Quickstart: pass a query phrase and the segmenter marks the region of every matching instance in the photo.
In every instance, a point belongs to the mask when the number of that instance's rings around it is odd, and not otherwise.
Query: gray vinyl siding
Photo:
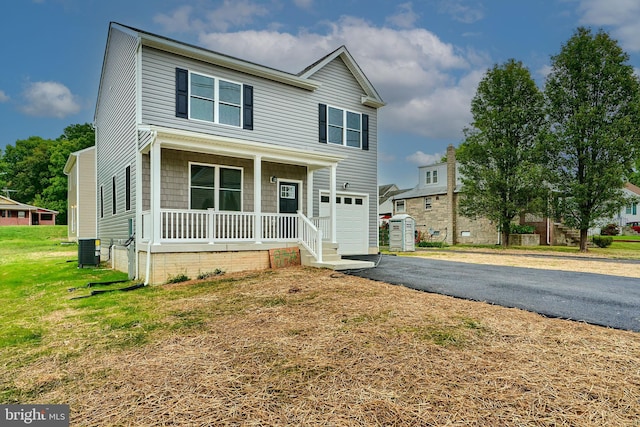
[[[282,146],[341,155],[348,158],[338,165],[337,176],[338,187],[344,182],[349,182],[349,192],[369,194],[369,247],[377,247],[377,109],[361,105],[361,99],[364,91],[341,59],[337,58],[312,76],[313,80],[321,83],[321,87],[314,92],[290,86],[150,48],[144,47],[142,53],[142,122],[146,125],[156,125]],[[253,86],[254,129],[250,130],[211,123],[180,118],[175,115],[175,68],[182,68],[194,72]],[[369,115],[369,151],[318,142],[318,107],[319,103]],[[319,190],[329,190],[329,170],[314,173],[314,216],[319,214]]]
[[[317,141],[317,105],[313,99],[313,92],[249,75],[149,48],[143,47],[142,82],[142,123],[149,125],[156,125],[270,144],[299,148],[306,148],[317,151],[323,150],[315,145]],[[241,128],[175,117],[175,68],[184,68],[190,71],[253,86],[254,90],[254,130],[245,130]]]
[[[338,191],[342,191],[342,183],[349,182],[348,193],[365,193],[369,195],[369,247],[376,247],[378,236],[378,217],[377,213],[378,205],[377,166],[377,109],[361,105],[361,97],[364,93],[352,74],[341,59],[337,58],[310,77],[314,80],[319,82],[323,85],[314,93],[316,110],[318,103],[323,103],[340,108],[369,115],[369,151],[332,144],[317,144],[323,146],[327,152],[348,157],[338,164],[336,180]],[[319,214],[319,190],[329,190],[329,171],[322,170],[314,173],[314,215]],[[316,123],[314,129],[317,135],[317,111],[315,115]]]
[[[109,35],[96,111],[96,129],[97,187],[98,237],[107,243],[112,239],[116,240],[128,238],[128,219],[135,216],[136,161],[137,143],[136,106],[137,81],[136,74],[138,41],[136,37],[112,28]],[[125,211],[125,170],[129,164],[131,168],[131,211]],[[116,215],[112,214],[112,177],[116,177]],[[104,193],[103,217],[99,218],[100,206],[99,189],[102,185]]]

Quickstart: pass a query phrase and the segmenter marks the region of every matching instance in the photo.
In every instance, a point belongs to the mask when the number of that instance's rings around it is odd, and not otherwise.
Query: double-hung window
[[[434,171],[426,171],[425,176],[425,184],[436,184],[438,181],[438,177],[437,170],[432,170]]]
[[[190,104],[189,113],[191,119],[207,121],[239,127],[241,126],[242,98],[242,88],[240,84],[191,72],[190,74],[189,95]]]
[[[222,211],[242,211],[242,169],[238,168],[192,163],[190,165],[190,209],[205,209],[212,208]]]
[[[361,148],[361,143],[362,125],[361,114],[328,106],[328,118],[327,122],[328,130],[328,142],[334,144],[345,145],[350,147]]]

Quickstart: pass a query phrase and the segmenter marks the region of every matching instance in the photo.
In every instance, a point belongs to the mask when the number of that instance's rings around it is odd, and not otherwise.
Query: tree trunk
[[[509,246],[509,240],[510,232],[508,226],[505,229],[504,225],[501,232],[501,246],[505,248]]]
[[[588,241],[588,237],[587,234],[588,230],[586,229],[581,229],[580,232],[580,252],[587,252],[588,250],[587,245]]]

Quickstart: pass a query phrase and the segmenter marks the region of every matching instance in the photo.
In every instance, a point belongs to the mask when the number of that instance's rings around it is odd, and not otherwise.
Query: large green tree
[[[470,127],[465,130],[465,139],[457,153],[463,184],[460,202],[460,212],[467,217],[483,216],[495,222],[502,234],[501,244],[508,247],[511,221],[526,210],[533,210],[541,192],[541,169],[538,156],[538,136],[544,125],[544,98],[528,71],[521,62],[511,59],[501,65],[496,65],[486,73],[479,85],[471,106],[473,121]]]
[[[580,251],[587,251],[587,231],[600,219],[613,216],[625,204],[622,189],[625,182],[629,177],[639,153],[640,135],[640,85],[628,61],[629,57],[607,33],[602,31],[593,34],[590,29],[582,27],[577,29],[571,38],[562,47],[559,54],[552,56],[552,69],[547,78],[545,92],[551,129],[546,146],[548,154],[548,179],[552,182],[556,200],[557,214],[568,225],[580,230]]]

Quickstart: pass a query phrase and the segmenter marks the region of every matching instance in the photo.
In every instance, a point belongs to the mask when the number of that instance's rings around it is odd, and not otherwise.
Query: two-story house
[[[154,284],[180,272],[192,276],[218,268],[229,271],[269,268],[269,249],[298,247],[312,258],[309,264],[340,268],[339,258],[329,263],[328,247],[339,255],[377,253],[377,110],[385,104],[344,45],[295,75],[115,23],[110,24],[95,114],[96,138],[97,234],[114,265]]]
[[[418,172],[418,184],[413,189],[393,196],[394,214],[407,214],[414,218],[416,225],[416,230],[420,232],[425,240],[442,241],[448,244],[495,244],[500,240],[495,224],[485,218],[470,219],[458,213],[459,195],[462,184],[459,167],[455,157],[455,150],[453,146],[449,146],[447,150],[447,161],[419,167]]]

